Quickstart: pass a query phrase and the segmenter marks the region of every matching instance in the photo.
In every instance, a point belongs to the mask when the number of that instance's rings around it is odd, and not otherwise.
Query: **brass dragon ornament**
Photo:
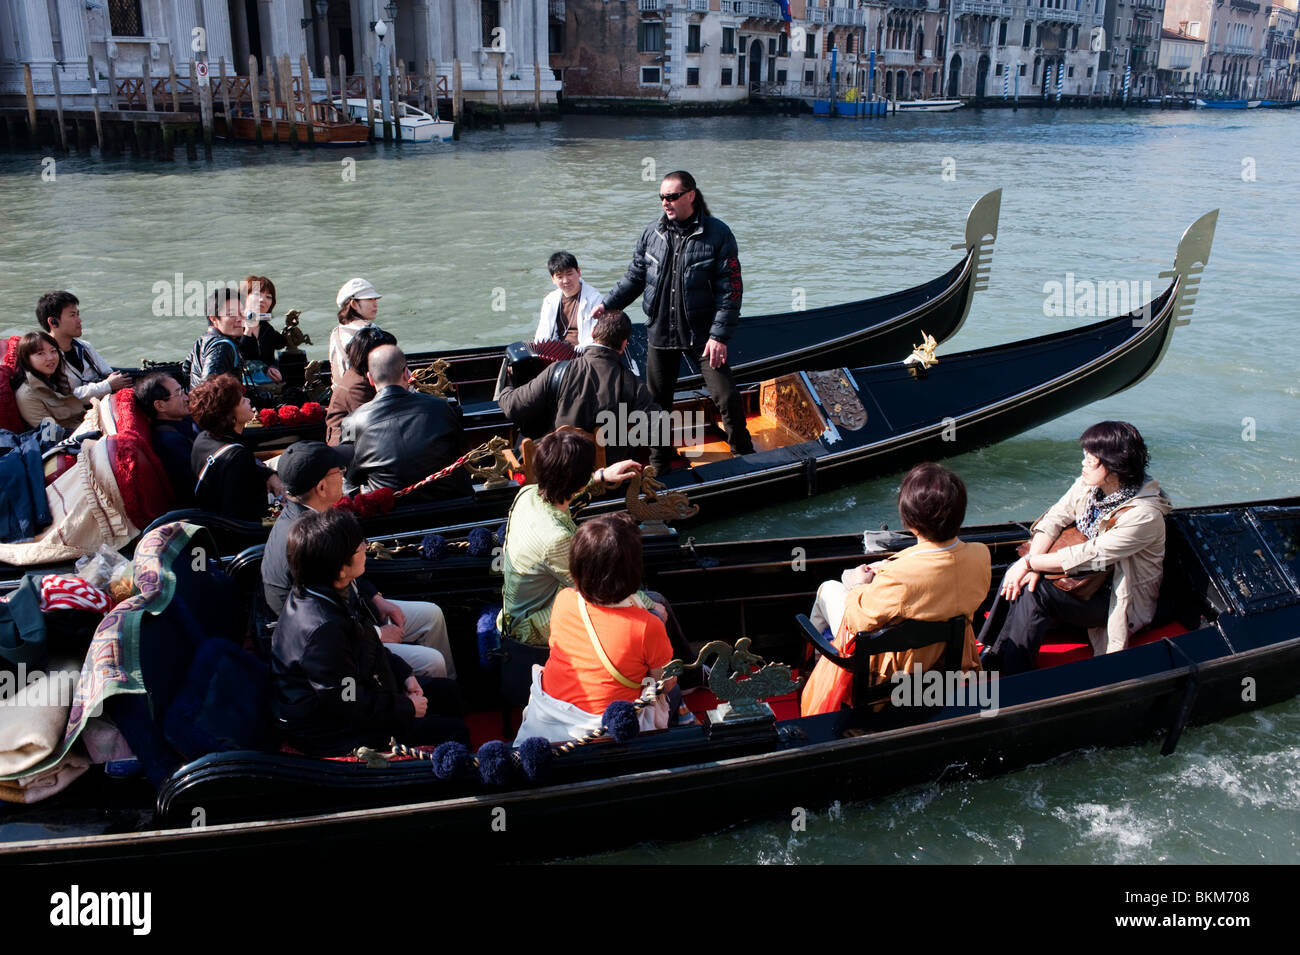
[[[712,641],[701,649],[694,663],[688,665],[675,658],[664,667],[663,679],[681,676],[686,670],[701,667],[708,658],[713,658],[707,681],[708,689],[720,700],[730,705],[724,709],[723,721],[763,718],[772,713],[763,700],[796,691],[802,686],[802,680],[792,680],[790,667],[780,664],[769,664],[760,656],[749,651],[751,640],[746,637],[738,640],[734,647],[723,640]]]

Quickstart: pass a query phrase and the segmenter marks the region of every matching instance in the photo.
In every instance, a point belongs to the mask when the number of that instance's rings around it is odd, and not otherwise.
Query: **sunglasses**
[[[664,194],[660,194],[658,197],[660,201],[674,202],[680,198],[693,190],[686,190],[682,191]]]

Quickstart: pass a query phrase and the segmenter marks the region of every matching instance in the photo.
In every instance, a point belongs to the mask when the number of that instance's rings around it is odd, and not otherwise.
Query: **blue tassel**
[[[638,716],[635,708],[631,702],[624,700],[615,700],[606,709],[602,717],[602,724],[616,741],[625,742],[637,736],[639,732]]]
[[[488,786],[505,786],[509,781],[509,772],[512,761],[510,747],[502,740],[493,740],[483,744],[476,754],[481,778]]]
[[[468,748],[462,743],[455,741],[449,741],[440,744],[434,749],[432,763],[433,772],[440,779],[450,779],[460,774],[469,763],[470,756]]]
[[[530,737],[520,744],[517,751],[520,762],[528,779],[533,782],[543,782],[548,775],[554,754],[549,742],[541,737]]]
[[[468,551],[471,557],[491,557],[494,545],[492,532],[487,527],[475,527],[468,533]]]
[[[486,670],[491,668],[493,662],[489,654],[500,646],[500,634],[496,625],[497,614],[500,608],[490,607],[482,613],[478,619],[476,629],[479,661],[480,667]]]
[[[420,556],[426,560],[435,561],[439,560],[445,555],[447,548],[447,541],[441,534],[431,533],[426,535],[422,538],[419,548]]]

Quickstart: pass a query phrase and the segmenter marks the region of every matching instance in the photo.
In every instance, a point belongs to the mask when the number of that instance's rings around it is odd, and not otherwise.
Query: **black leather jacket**
[[[348,484],[368,491],[383,487],[400,490],[453,463],[461,455],[463,440],[462,416],[459,407],[443,398],[409,391],[400,385],[389,385],[380,389],[375,397],[344,419],[341,430],[341,442],[355,444],[354,457],[348,473]],[[472,486],[466,470],[460,469],[450,476],[429,485],[422,496],[439,498],[465,496],[472,494]]]
[[[228,373],[242,381],[245,358],[241,353],[238,339],[227,337],[212,326],[197,340],[191,353],[182,364],[182,370],[188,379],[188,389],[192,390],[205,380],[216,375]]]
[[[731,230],[720,219],[702,215],[694,231],[685,237],[680,254],[673,256],[673,272],[682,277],[682,293],[685,303],[684,316],[677,314],[677,328],[668,328],[660,319],[660,295],[671,294],[671,277],[663,274],[662,265],[670,254],[671,228],[666,216],[646,229],[638,241],[632,260],[623,278],[603,299],[606,309],[624,309],[644,290],[643,303],[651,346],[703,348],[710,337],[726,343],[731,338],[739,323],[743,286],[736,242]]]
[[[415,709],[403,687],[412,670],[401,659],[385,650],[354,588],[345,600],[330,591],[290,591],[272,642],[272,671],[275,682],[274,710],[281,728],[294,746],[311,755],[342,755],[361,745],[385,747],[390,737],[403,735],[415,721]]]

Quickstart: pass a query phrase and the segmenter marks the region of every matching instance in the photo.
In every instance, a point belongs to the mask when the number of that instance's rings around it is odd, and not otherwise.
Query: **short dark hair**
[[[223,285],[212,292],[208,297],[206,314],[211,325],[211,318],[218,316],[228,302],[233,300],[239,305],[239,293],[237,289],[227,285]]]
[[[167,383],[175,380],[172,375],[164,372],[154,372],[137,381],[132,388],[133,396],[140,411],[151,420],[156,420],[157,412],[154,406],[155,401],[167,401],[170,396],[170,390]]]
[[[69,291],[52,291],[44,294],[38,301],[36,308],[36,316],[41,327],[46,331],[50,331],[50,318],[58,319],[65,308],[70,305],[79,305],[79,299]]]
[[[1102,421],[1088,428],[1080,437],[1079,444],[1084,451],[1093,454],[1108,471],[1119,479],[1121,487],[1141,486],[1150,458],[1146,444],[1134,425],[1121,421]]]
[[[271,297],[271,307],[274,308],[277,298],[275,286],[266,276],[249,275],[240,282],[240,291],[241,299],[246,298],[255,285],[265,292]]]
[[[397,345],[397,339],[390,333],[376,326],[368,326],[358,330],[345,348],[345,352],[349,366],[364,378],[368,372],[369,355],[374,349],[383,345]]]
[[[60,394],[67,395],[73,393],[64,370],[62,355],[57,342],[49,333],[32,331],[23,335],[17,346],[15,356],[18,368],[24,372],[26,377],[35,379],[44,383]],[[30,364],[31,356],[42,349],[46,345],[52,346],[61,357],[53,374],[48,377],[36,371]],[[12,379],[15,391],[26,379],[21,375],[15,375]]]
[[[406,356],[396,345],[377,347],[370,352],[368,358],[368,370],[372,379],[377,386],[392,384],[400,384],[402,371],[407,367]]]
[[[905,477],[899,491],[898,502],[900,518],[906,527],[932,541],[945,541],[955,537],[964,520],[967,503],[967,492],[963,481],[957,474],[937,463],[924,462],[912,468]]]
[[[611,348],[618,349],[628,340],[632,327],[630,318],[622,310],[607,310],[597,321],[592,333],[593,341]]]
[[[574,255],[566,251],[557,251],[550,256],[547,263],[548,273],[553,276],[558,273],[571,269],[579,269],[578,261]]]
[[[583,431],[566,425],[543,437],[536,443],[534,458],[538,487],[543,500],[558,506],[565,505],[573,495],[584,488],[590,480],[595,464],[595,444],[592,438]]]
[[[241,382],[231,374],[222,374],[207,379],[190,391],[189,407],[192,418],[201,430],[216,434],[228,434],[233,431],[236,411],[245,394],[245,389]]]
[[[295,587],[300,591],[308,587],[330,588],[365,538],[360,522],[351,511],[330,508],[322,512],[310,511],[298,519],[290,529],[287,540],[287,555]]]
[[[640,532],[631,518],[624,512],[597,517],[584,522],[578,528],[571,543],[569,567],[575,587],[587,601],[603,605],[615,605],[640,589],[643,573],[643,550]]]

